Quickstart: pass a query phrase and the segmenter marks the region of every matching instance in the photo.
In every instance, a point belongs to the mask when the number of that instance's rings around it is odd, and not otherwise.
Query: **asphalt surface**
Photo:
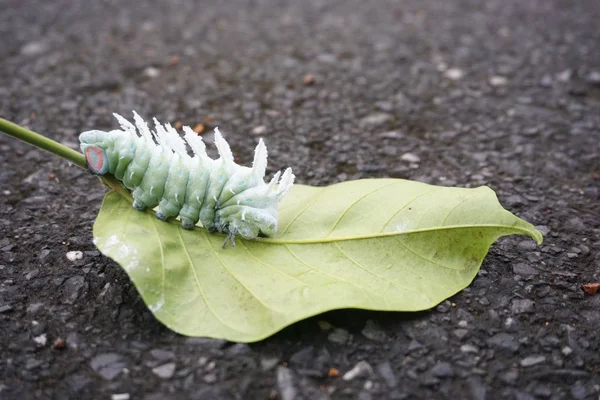
[[[159,324],[148,311],[122,269],[93,248],[91,228],[105,190],[91,175],[53,156],[0,135],[0,398],[5,399],[424,399],[598,399],[600,395],[600,295],[585,295],[580,285],[600,281],[600,2],[555,0],[267,1],[32,1],[0,0],[0,115],[75,148],[79,131],[116,128],[111,112],[129,115],[133,108],[147,118],[210,128],[219,125],[242,163],[249,164],[258,137],[264,137],[270,151],[269,173],[291,165],[300,183],[319,185],[360,178],[395,177],[455,186],[491,186],[507,208],[536,225],[546,236],[541,247],[523,237],[504,238],[494,245],[473,285],[431,311],[413,314],[344,310],[331,312],[300,322],[261,342],[249,345],[178,336]],[[66,254],[81,250],[83,258],[70,262]]]

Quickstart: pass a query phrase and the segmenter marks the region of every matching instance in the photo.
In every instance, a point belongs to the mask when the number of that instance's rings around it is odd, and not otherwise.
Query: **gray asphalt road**
[[[112,111],[128,116],[133,108],[146,117],[211,129],[217,125],[226,133],[240,162],[248,164],[259,135],[265,138],[270,150],[269,174],[290,164],[300,183],[320,185],[359,178],[398,177],[444,185],[493,187],[504,206],[538,226],[546,235],[542,247],[520,237],[505,238],[493,246],[472,286],[429,312],[410,314],[347,310],[332,312],[295,324],[272,337],[252,345],[180,337],[156,322],[119,266],[99,254],[93,246],[91,228],[105,190],[94,178],[54,157],[1,136],[0,149],[0,398],[197,399],[598,399],[600,388],[600,295],[586,296],[580,285],[600,281],[600,2],[545,0],[298,1],[32,1],[0,0],[0,115],[76,148],[78,133],[91,128],[113,129]],[[69,250],[83,251],[83,258],[73,263],[64,256]],[[356,368],[360,372],[344,379],[340,376]]]

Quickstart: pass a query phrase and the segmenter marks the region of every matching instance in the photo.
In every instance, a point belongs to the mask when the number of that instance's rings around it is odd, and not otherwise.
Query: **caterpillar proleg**
[[[229,146],[217,128],[215,128],[215,143],[220,157],[214,161],[207,155],[205,145],[201,138],[188,126],[183,127],[184,138],[168,123],[163,125],[154,119],[154,130],[150,129],[144,120],[134,111],[134,124],[117,114],[114,114],[122,130],[103,131],[93,130],[81,133],[79,138],[90,172],[100,175],[111,173],[132,192],[134,209],[141,210],[158,207],[156,217],[162,221],[179,216],[183,228],[192,230],[199,221],[208,231],[228,233],[223,248],[230,241],[235,246],[235,234],[247,239],[254,239],[260,235],[271,236],[277,232],[277,205],[293,185],[294,177],[290,168],[276,174],[268,184],[264,182],[267,163],[267,150],[262,138],[257,144],[251,169],[236,164]],[[186,144],[191,148],[193,156],[188,155]]]

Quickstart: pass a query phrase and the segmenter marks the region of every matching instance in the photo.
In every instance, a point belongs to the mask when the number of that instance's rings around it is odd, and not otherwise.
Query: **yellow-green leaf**
[[[128,201],[113,191],[107,194],[94,227],[95,243],[102,253],[115,260],[125,269],[149,308],[159,320],[171,329],[184,335],[223,338],[234,341],[249,342],[260,340],[299,320],[333,309],[346,308],[397,311],[417,311],[431,308],[469,285],[475,276],[491,244],[502,235],[527,234],[540,243],[543,237],[533,226],[503,209],[492,190],[486,187],[473,189],[438,187],[416,182],[392,179],[374,179],[347,182],[325,187],[295,186],[280,207],[279,232],[276,237],[250,241],[237,238],[235,247],[220,248],[225,235],[211,234],[200,228],[190,232],[182,229],[176,221],[168,223],[159,221],[150,213],[136,212]]]

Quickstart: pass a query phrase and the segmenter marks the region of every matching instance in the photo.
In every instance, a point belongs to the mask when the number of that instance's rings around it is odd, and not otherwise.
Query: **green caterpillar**
[[[81,133],[79,139],[90,171],[97,175],[112,174],[133,192],[133,207],[138,210],[157,207],[156,217],[162,221],[179,216],[183,228],[192,230],[199,221],[208,231],[228,233],[223,246],[230,240],[235,247],[235,234],[247,239],[254,239],[260,235],[271,236],[277,232],[277,206],[281,199],[290,189],[295,178],[290,168],[276,174],[268,184],[264,182],[267,163],[267,149],[261,138],[255,150],[252,169],[235,164],[230,147],[216,127],[215,132],[215,143],[220,156],[216,161],[207,156],[204,141],[188,126],[183,127],[184,140],[170,124],[162,125],[154,118],[155,130],[151,131],[145,121],[134,111],[134,125],[118,114],[114,114],[122,129],[109,131],[92,130]],[[193,156],[188,155],[185,142],[192,148]]]

